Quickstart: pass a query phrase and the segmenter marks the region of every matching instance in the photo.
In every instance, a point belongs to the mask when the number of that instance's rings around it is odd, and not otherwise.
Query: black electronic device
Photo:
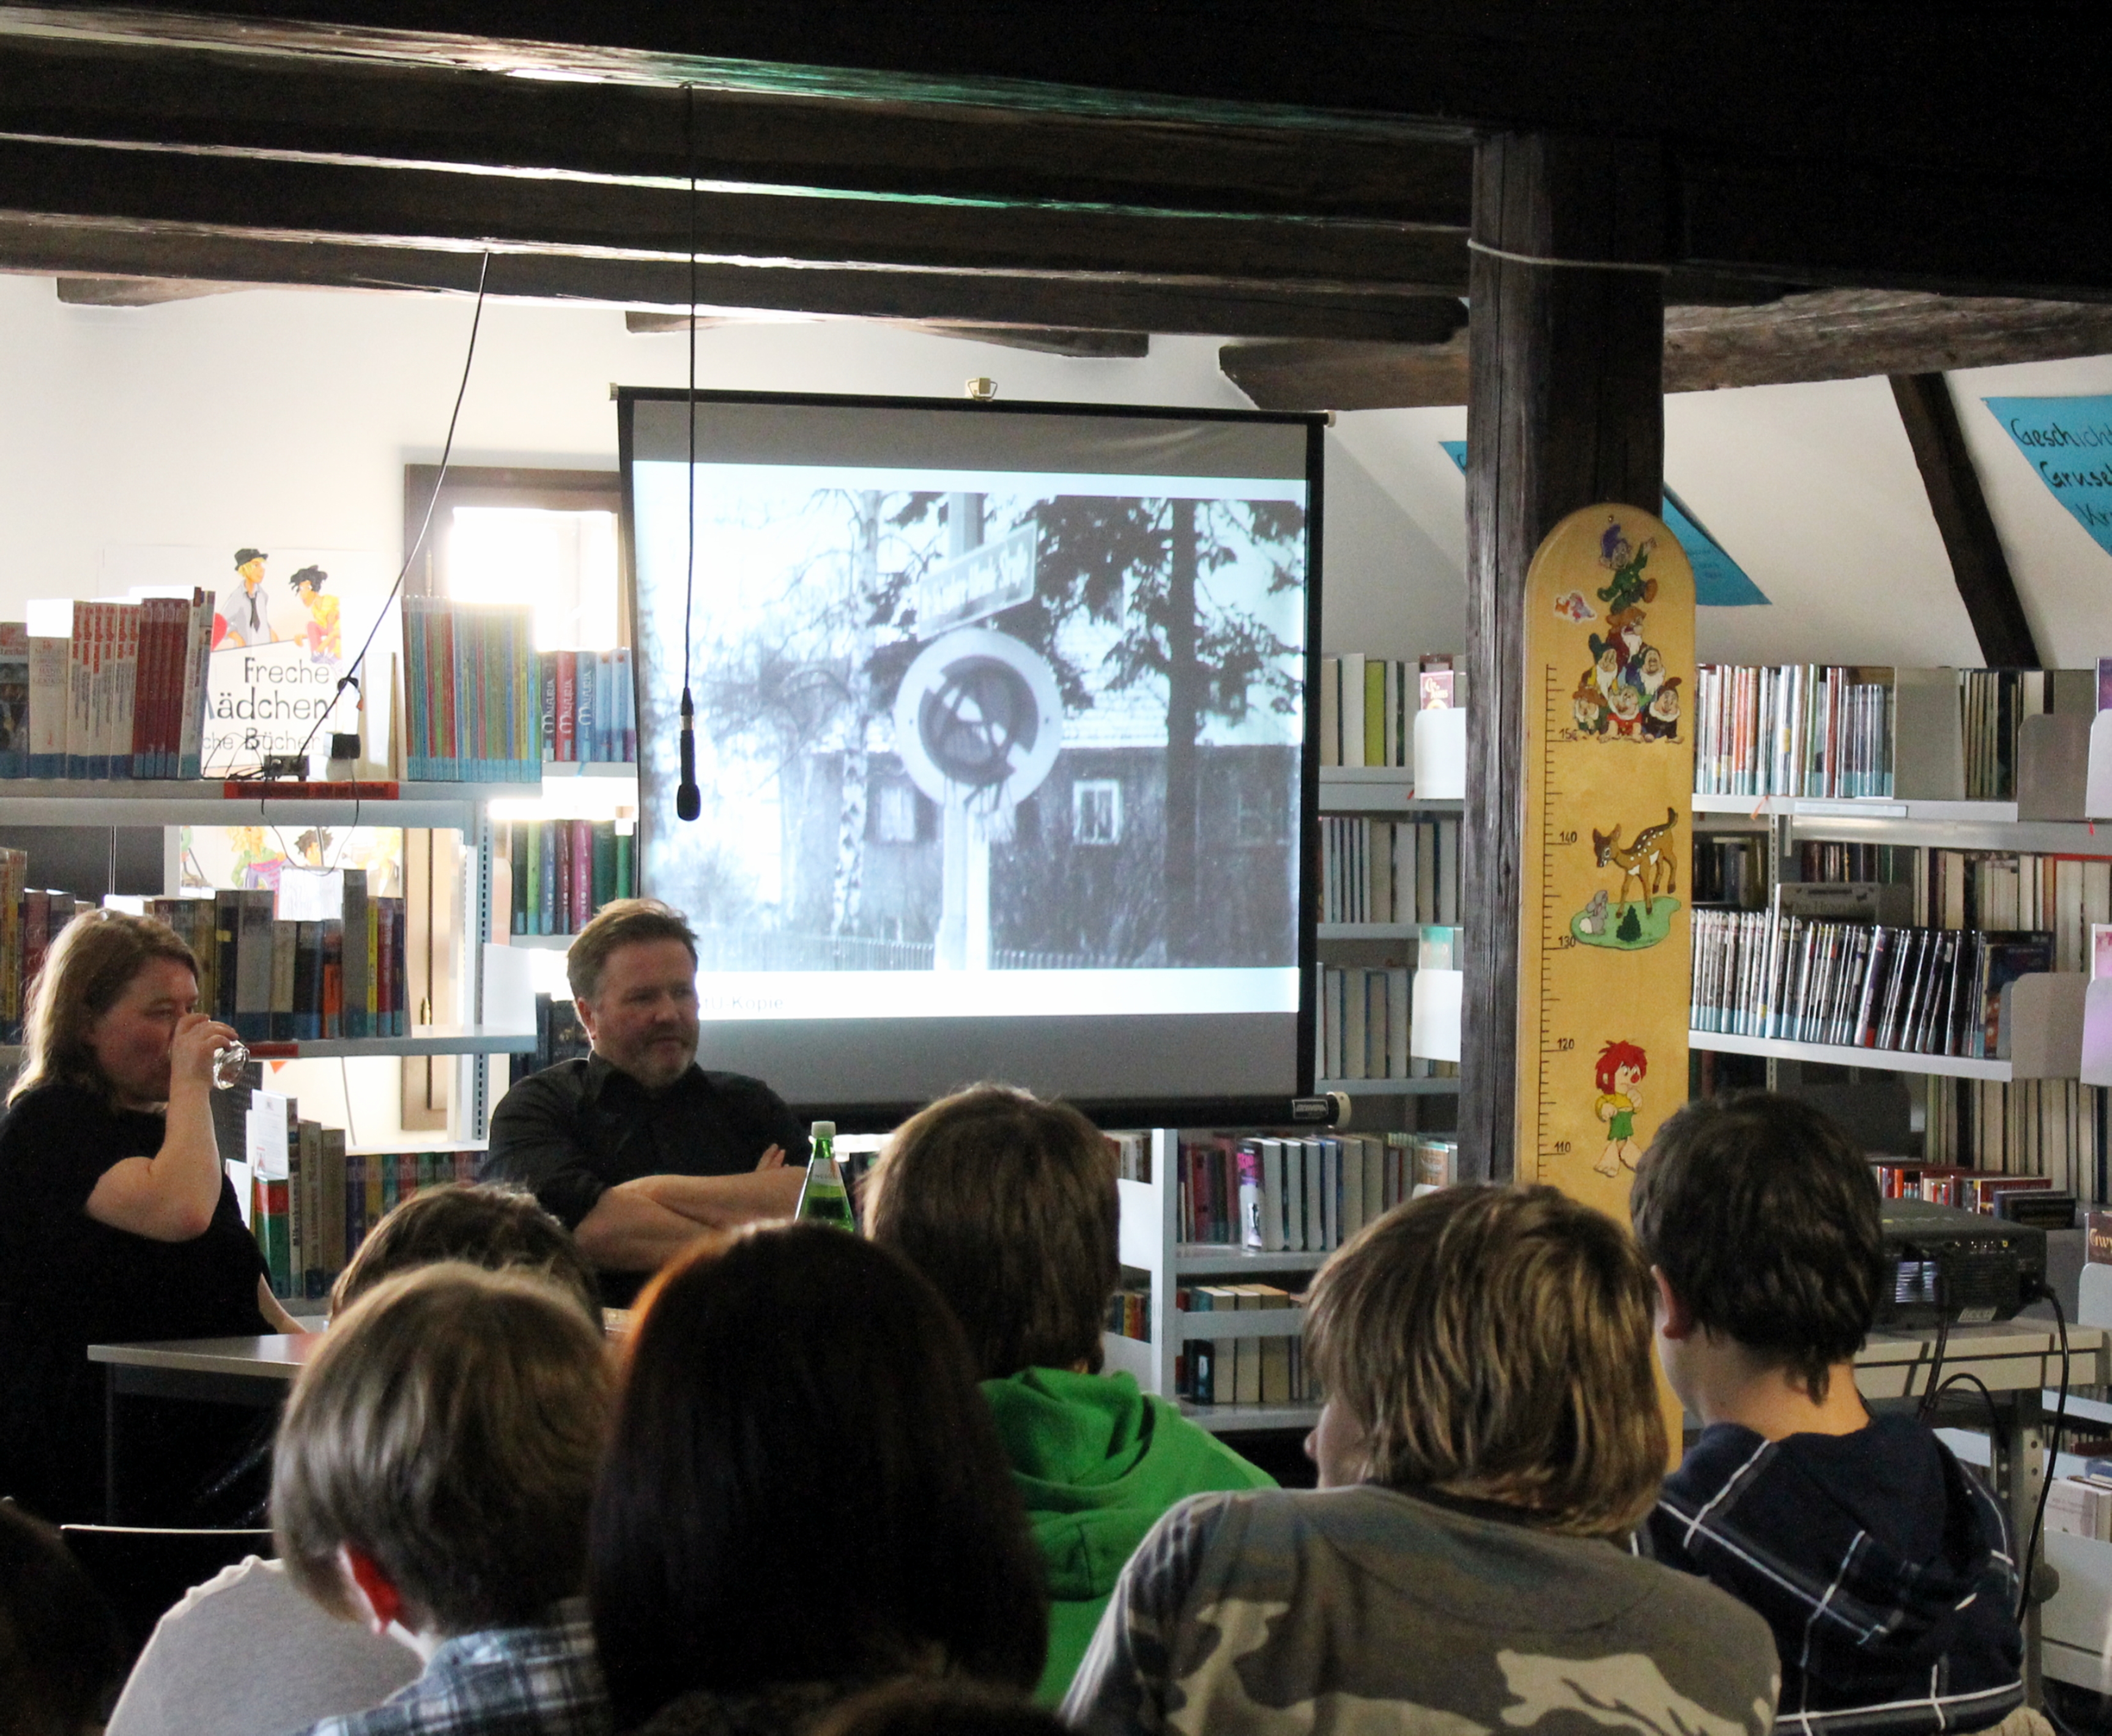
[[[2037,1227],[1908,1198],[1882,1202],[1887,1280],[1876,1322],[1878,1327],[1909,1328],[2007,1320],[2038,1296],[2047,1270],[2046,1234]]]

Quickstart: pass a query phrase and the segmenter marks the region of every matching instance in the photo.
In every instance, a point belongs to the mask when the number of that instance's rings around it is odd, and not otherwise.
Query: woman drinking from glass
[[[54,1522],[104,1518],[104,1370],[86,1360],[89,1344],[298,1332],[273,1296],[217,1149],[212,1114],[215,1052],[235,1041],[229,1027],[198,1012],[197,966],[191,951],[169,927],[142,917],[98,910],[76,918],[54,942],[28,999],[24,1063],[0,1126],[0,1492]],[[154,1454],[126,1488],[128,1517],[165,1524],[212,1516],[199,1502],[257,1433],[255,1414],[186,1401],[134,1400]]]

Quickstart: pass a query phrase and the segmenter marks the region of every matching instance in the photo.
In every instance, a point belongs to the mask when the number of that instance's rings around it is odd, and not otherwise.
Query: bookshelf
[[[1785,884],[1846,880],[1894,888],[1911,913],[1877,917],[1885,926],[1969,932],[2042,932],[2053,935],[2051,970],[2033,963],[2005,993],[2000,1051],[1979,1056],[1694,1029],[1689,1042],[1699,1056],[1736,1055],[1764,1059],[1769,1086],[1896,1093],[1904,1083],[1923,1160],[2004,1173],[2044,1174],[2087,1200],[2103,1196],[2112,1147],[2106,1100],[2084,1062],[2084,1005],[2091,922],[2111,921],[2112,825],[2087,818],[2082,764],[2095,687],[2089,672],[2051,672],[2000,712],[1986,704],[1987,671],[1887,671],[1903,706],[1878,742],[1879,759],[1861,767],[1891,793],[1874,795],[1695,793],[1690,805],[1696,854],[1745,835],[1762,864],[1757,907],[1771,907]],[[1743,902],[1727,883],[1716,910],[1755,909],[1750,880]],[[1969,1000],[1962,1023],[1967,1048],[1985,1002]],[[1703,904],[1696,905],[1697,973],[1704,967]],[[1974,954],[1959,979],[1983,995]],[[1780,773],[1736,770],[1750,786]],[[1825,718],[1812,714],[1812,741],[1825,736]],[[1854,970],[1861,968],[1860,940],[1850,951]],[[1828,991],[1840,977],[1815,977]]]
[[[1144,1390],[1172,1397],[1178,1389],[1177,1361],[1191,1340],[1224,1345],[1245,1339],[1295,1339],[1306,1326],[1302,1305],[1186,1311],[1178,1307],[1178,1292],[1188,1284],[1265,1284],[1297,1293],[1332,1255],[1332,1251],[1265,1251],[1210,1242],[1181,1242],[1181,1144],[1208,1137],[1198,1130],[1154,1127],[1145,1138],[1149,1151],[1149,1182],[1122,1178],[1122,1235],[1119,1249],[1126,1289],[1145,1279],[1145,1340],[1106,1332],[1101,1339],[1108,1366],[1130,1373]],[[1198,1405],[1183,1397],[1182,1414],[1216,1434],[1312,1427],[1321,1410],[1313,1402]],[[1341,1241],[1354,1230],[1354,1193],[1345,1192]],[[1413,1178],[1413,1156],[1402,1150],[1402,1186]],[[1302,1128],[1301,1137],[1327,1133],[1324,1128]]]
[[[1300,1307],[1188,1313],[1176,1306],[1176,1291],[1190,1280],[1268,1282],[1288,1289],[1304,1287],[1286,1282],[1311,1276],[1331,1255],[1324,1251],[1270,1252],[1213,1243],[1180,1242],[1179,1128],[1154,1128],[1149,1132],[1150,1180],[1120,1180],[1120,1258],[1128,1283],[1141,1274],[1149,1280],[1147,1305],[1148,1341],[1104,1333],[1105,1366],[1131,1374],[1143,1390],[1171,1397],[1177,1391],[1176,1360],[1190,1338],[1214,1342],[1296,1335],[1303,1329],[1304,1311]],[[1311,1401],[1259,1405],[1227,1403],[1201,1404],[1180,1400],[1183,1414],[1204,1428],[1219,1433],[1312,1428],[1320,1408]]]
[[[325,799],[280,795],[260,784],[256,793],[230,795],[221,781],[83,781],[11,779],[0,781],[0,826],[99,827],[225,826],[262,822],[283,825],[365,825],[423,829],[465,830],[492,799],[532,797],[536,786],[518,783],[467,784],[398,783],[394,799]]]
[[[1464,813],[1462,799],[1418,797],[1415,768],[1400,766],[1323,767],[1320,768],[1317,810],[1324,817],[1347,817],[1379,820],[1441,819],[1456,822]],[[1401,921],[1331,921],[1315,925],[1323,967],[1418,968],[1422,923]],[[1315,1090],[1343,1092],[1354,1098],[1404,1104],[1406,1100],[1457,1096],[1458,1078],[1381,1077],[1332,1077],[1323,1064],[1316,1065]]]
[[[462,843],[460,929],[448,948],[456,998],[455,1017],[418,1026],[406,1036],[252,1042],[253,1052],[265,1060],[444,1058],[455,1061],[453,1098],[461,1112],[449,1134],[454,1145],[480,1144],[486,1136],[492,1092],[489,1057],[534,1050],[532,998],[494,991],[485,961],[492,918],[493,802],[536,798],[540,785],[520,782],[397,782],[393,797],[316,796],[284,793],[284,786],[232,793],[222,780],[72,781],[41,778],[0,781],[0,843],[10,827],[164,828],[186,826],[366,826],[458,833]],[[630,772],[624,766],[592,768]]]

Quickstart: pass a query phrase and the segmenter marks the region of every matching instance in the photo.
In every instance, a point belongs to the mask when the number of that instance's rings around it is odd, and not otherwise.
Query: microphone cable
[[[695,549],[695,412],[698,239],[697,235],[697,181],[694,111],[694,84],[685,84],[685,139],[688,177],[689,297],[687,396],[685,401],[688,443],[685,477],[687,490],[685,582],[682,684],[680,703],[680,777],[675,803],[678,818],[694,822],[701,814],[701,797],[696,780],[693,699],[690,685],[691,622],[694,604]]]
[[[330,703],[318,716],[295,757],[305,761],[310,746],[335,709],[335,703],[348,686],[364,695],[360,680],[363,663],[390,605],[396,601],[408,572],[425,544],[448,474],[458,418],[469,381],[485,299],[490,253],[487,249],[481,256],[474,311],[462,376],[448,423],[434,489],[419,529],[359,650],[337,681]]]

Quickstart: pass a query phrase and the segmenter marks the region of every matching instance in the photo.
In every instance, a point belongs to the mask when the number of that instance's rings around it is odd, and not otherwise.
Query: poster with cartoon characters
[[[1682,703],[1693,681],[1694,580],[1684,550],[1658,518],[1636,508],[1609,503],[1573,513],[1550,532],[1527,576],[1527,822],[1521,910],[1520,1171],[1624,1218],[1632,1172],[1659,1123],[1686,1098],[1691,943],[1686,884],[1694,747]]]
[[[395,570],[383,556],[366,551],[329,550],[232,540],[225,545],[106,545],[102,553],[102,585],[109,594],[203,587],[214,598],[210,702],[203,742],[204,769],[208,777],[255,768],[266,752],[292,752],[316,730],[317,749],[325,748],[329,731],[357,729],[357,695],[338,693],[337,681],[365,641],[389,593]],[[375,643],[375,669],[365,697],[374,714],[371,738],[386,740],[387,658],[401,646],[397,606],[392,604]]]

